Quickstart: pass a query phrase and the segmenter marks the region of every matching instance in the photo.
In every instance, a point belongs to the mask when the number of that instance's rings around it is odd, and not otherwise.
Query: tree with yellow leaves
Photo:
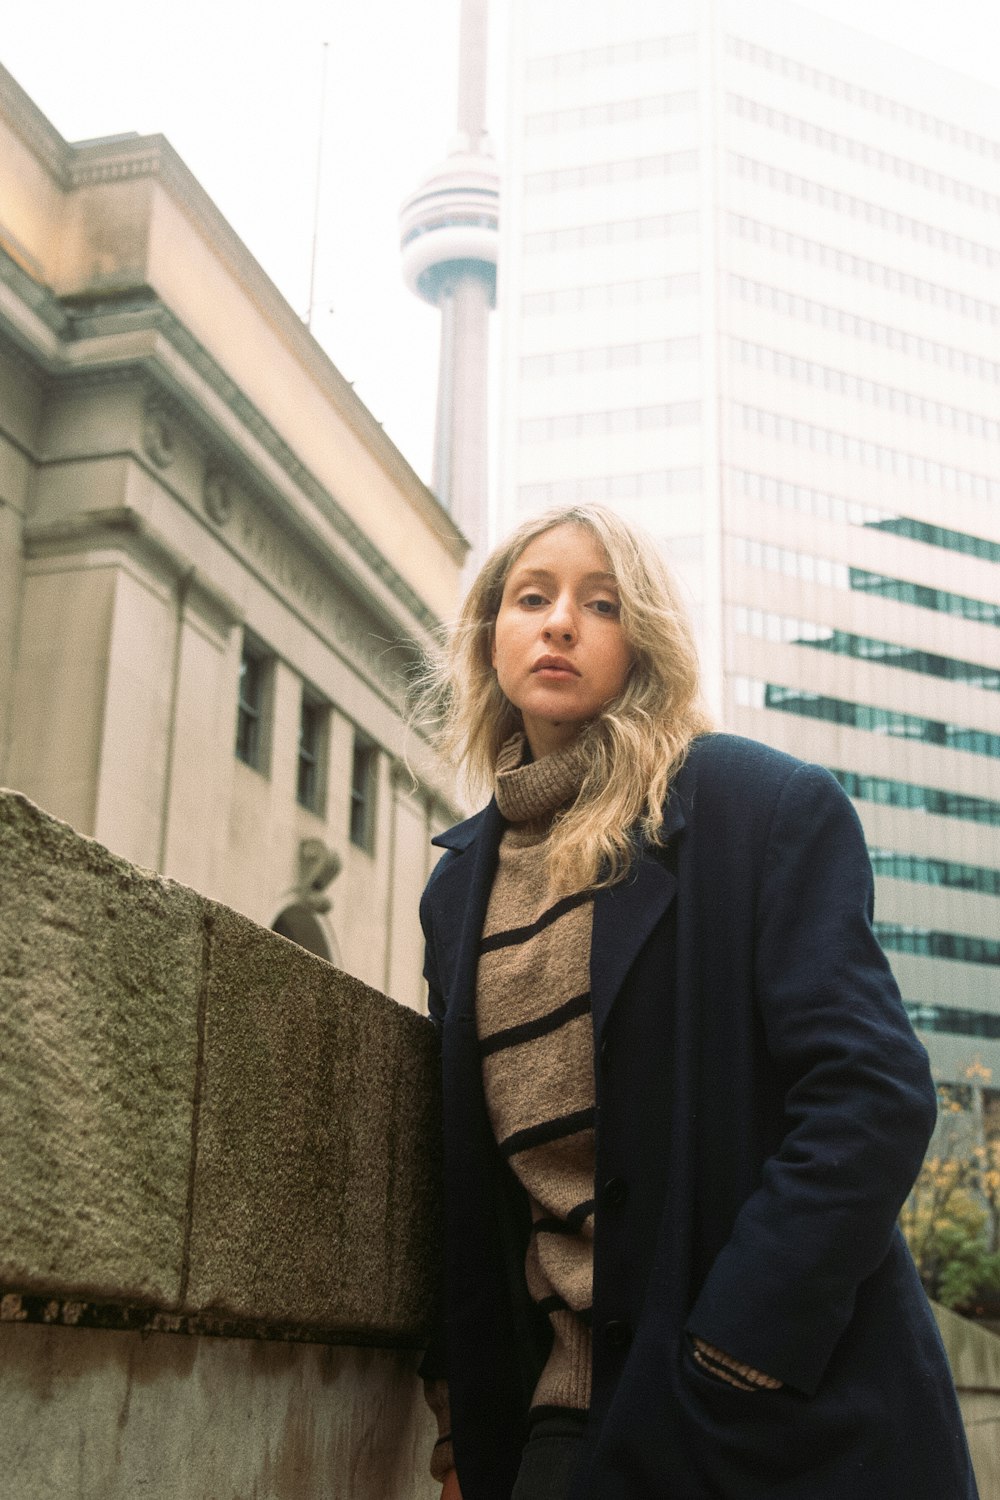
[[[900,1222],[927,1293],[945,1306],[972,1314],[1000,1304],[1000,1133],[986,1130],[983,1115],[983,1092],[991,1080],[991,1072],[977,1059],[966,1068],[964,1085],[942,1088],[939,1124],[919,1176],[902,1210]]]

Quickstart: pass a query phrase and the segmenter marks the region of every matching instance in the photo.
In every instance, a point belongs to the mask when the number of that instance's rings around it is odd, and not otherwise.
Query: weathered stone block
[[[313,1327],[350,1342],[415,1342],[425,1327],[430,1299],[433,1244],[440,1218],[436,1184],[437,1092],[433,1034],[429,1022],[224,907],[213,907],[210,920],[209,971],[187,1309]]]
[[[414,1375],[415,1355],[406,1352],[158,1334],[147,1335],[0,1322],[0,1405],[5,1429],[0,1493],[8,1500],[281,1500],[432,1500],[441,1493],[427,1469],[435,1433]]]
[[[202,972],[204,903],[191,892],[136,869],[47,815],[18,794],[0,793],[0,1139],[0,1286],[175,1306],[181,1286],[189,1178],[199,996]]]
[[[1000,1445],[996,1439],[1000,1428],[1000,1336],[934,1303],[933,1308],[947,1353],[958,1394],[981,1500],[1000,1500]]]

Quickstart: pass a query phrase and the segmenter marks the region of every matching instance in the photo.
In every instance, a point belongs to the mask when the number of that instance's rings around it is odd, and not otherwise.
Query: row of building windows
[[[541,507],[550,505],[639,499],[654,500],[680,494],[695,495],[700,492],[701,470],[697,468],[675,468],[677,469],[560,479],[542,483],[522,484],[518,489],[518,499],[521,506]]]
[[[938,342],[796,294],[731,273],[728,278],[728,289],[743,301],[769,312],[775,312],[844,335],[857,338],[929,363],[957,374],[994,383],[1000,382],[1000,363]]]
[[[840,156],[901,178],[912,185],[919,185],[995,214],[1000,210],[1000,196],[888,152],[863,141],[837,133],[740,95],[729,93],[726,97],[727,108],[740,119],[750,120]]]
[[[735,701],[741,706],[770,709],[879,734],[906,739],[993,758],[1000,758],[1000,734],[926,718],[916,714],[845,700],[799,688],[770,683],[744,677],[735,677],[733,681]]]
[[[585,129],[604,128],[622,123],[640,121],[693,110],[698,97],[693,90],[670,93],[660,93],[643,97],[598,103],[530,114],[525,118],[525,133],[530,136]]]
[[[240,664],[234,753],[240,761],[265,775],[268,771],[271,747],[269,721],[275,659],[266,647],[248,637],[244,641]],[[296,769],[296,800],[300,805],[319,816],[324,816],[326,799],[326,765],[328,754],[331,704],[303,684],[300,706]],[[351,783],[349,790],[349,836],[353,844],[369,852],[374,849],[378,746],[358,730],[354,734]]]
[[[966,409],[955,407],[854,374],[738,338],[730,338],[728,347],[741,362],[761,371],[801,382],[830,394],[861,401],[869,406],[943,426],[964,435],[992,442],[1000,440],[1000,421]]]
[[[575,75],[595,68],[653,61],[696,50],[697,38],[693,33],[664,35],[551,54],[528,59],[525,75],[532,81]]]
[[[1000,502],[1000,479],[967,470],[842,432],[818,426],[784,414],[732,402],[732,411],[744,429],[778,441],[809,448],[812,452],[878,469],[882,473],[979,500]]]
[[[838,100],[858,105],[885,118],[932,135],[950,144],[965,148],[978,155],[1000,161],[1000,143],[956,124],[881,95],[854,82],[840,78],[741,38],[729,35],[726,39],[726,50],[730,55],[750,61],[782,76],[803,83]]]
[[[600,411],[562,414],[547,417],[523,419],[519,425],[519,439],[525,443],[566,440],[587,437],[619,435],[661,430],[665,428],[698,423],[701,419],[701,404],[698,400]]]
[[[831,773],[850,797],[856,800],[996,827],[1000,827],[1000,801],[922,785],[830,767]]]
[[[1000,691],[1000,665],[995,667],[963,661],[912,647],[852,633],[825,625],[737,605],[732,612],[736,633],[773,642],[806,646],[839,655],[961,683],[990,691]]]
[[[891,577],[843,563],[752,539],[733,537],[731,542],[734,559],[744,564],[823,586],[872,594],[894,601],[1000,627],[1000,603],[975,599],[930,586]]]
[[[831,210],[841,216],[857,219],[868,225],[895,233],[985,267],[1000,267],[1000,249],[972,240],[936,225],[904,215],[883,206],[766,163],[734,153],[728,153],[729,165],[740,178]]]
[[[599,247],[667,237],[672,235],[693,234],[698,231],[699,215],[694,211],[678,212],[565,227],[529,233],[523,237],[524,254],[548,253],[561,250]]]
[[[974,1011],[962,1008],[904,1001],[904,1006],[914,1027],[919,1030],[989,1039],[1000,1038],[1000,1014]]]
[[[581,373],[606,372],[611,370],[663,365],[698,358],[701,343],[696,335],[566,350],[522,357],[519,368],[522,377],[529,379],[570,376]]]
[[[675,173],[684,173],[696,170],[699,159],[698,150],[685,150],[610,161],[602,161],[526,174],[524,178],[524,191],[526,195],[543,194],[594,186],[606,186],[618,183],[662,178]]]
[[[984,938],[939,931],[896,923],[875,921],[872,928],[882,947],[894,951],[993,966],[1000,965],[1000,942]]]
[[[700,276],[696,271],[613,283],[601,283],[527,293],[522,298],[522,312],[526,315],[542,315],[642,305],[683,297],[696,296],[700,289]]]
[[[875,875],[1000,897],[1000,869],[970,865],[927,856],[910,854],[870,847],[868,852]]]
[[[747,496],[818,518],[883,531],[944,549],[1000,563],[1000,543],[832,495],[773,477],[734,469],[729,471],[739,491]]]
[[[940,307],[982,323],[1000,327],[1000,306],[951,287],[946,287],[884,264],[731,211],[726,217],[729,231],[742,239],[849,276],[881,289],[907,295],[924,304]]]
[[[866,522],[869,527],[945,549],[977,557],[992,562],[1000,562],[1000,543],[902,515],[889,515],[880,519]]]
[[[1000,627],[1000,604],[977,599],[906,580],[900,580],[867,570],[851,567],[849,588],[897,602],[947,613],[994,626]]]

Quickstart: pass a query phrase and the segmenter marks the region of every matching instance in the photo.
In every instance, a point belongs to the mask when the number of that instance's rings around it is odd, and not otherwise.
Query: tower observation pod
[[[499,173],[484,126],[486,39],[486,0],[462,0],[460,31],[458,133],[445,160],[431,172],[399,210],[403,277],[412,291],[442,311],[441,337],[432,486],[472,545],[471,562],[485,550],[487,525],[487,393],[489,312],[495,307],[499,208]]]

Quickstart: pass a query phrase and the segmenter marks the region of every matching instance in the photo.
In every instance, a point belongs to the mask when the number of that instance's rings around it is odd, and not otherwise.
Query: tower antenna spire
[[[472,545],[471,561],[484,552],[487,528],[487,371],[489,312],[495,305],[499,210],[499,174],[485,126],[487,35],[487,0],[462,0],[460,15],[457,121],[458,131],[445,161],[435,168],[400,208],[400,233],[404,279],[413,291],[442,312],[433,480],[434,491]]]
[[[315,300],[315,292],[322,186],[323,151],[325,131],[327,80],[328,76],[329,42],[325,40],[322,45],[322,58],[318,136],[316,158],[316,173],[314,199],[313,230],[310,265],[309,296],[305,321],[307,326],[311,331]]]

